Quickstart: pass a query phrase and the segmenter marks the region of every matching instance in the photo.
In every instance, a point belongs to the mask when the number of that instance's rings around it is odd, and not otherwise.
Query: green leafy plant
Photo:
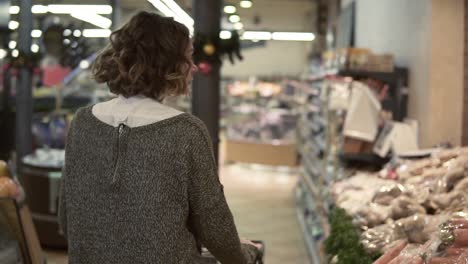
[[[348,215],[344,209],[335,207],[331,211],[329,217],[331,228],[330,236],[325,241],[325,249],[326,253],[332,256],[337,256],[338,260],[337,264],[371,264],[380,256],[376,255],[371,255],[366,252],[360,241],[360,232],[352,223],[352,217]]]

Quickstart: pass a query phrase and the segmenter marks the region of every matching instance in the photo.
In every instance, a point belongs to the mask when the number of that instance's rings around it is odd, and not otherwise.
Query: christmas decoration
[[[209,56],[213,55],[215,53],[216,49],[213,44],[209,43],[207,44],[205,44],[203,48],[204,53]]]
[[[213,66],[208,62],[202,61],[204,62],[201,62],[197,64],[199,71],[203,74],[207,74],[211,73]]]
[[[231,63],[234,64],[236,58],[242,60],[243,58],[240,52],[240,39],[239,34],[235,31],[231,31],[231,39],[219,39],[219,33],[217,34],[210,35],[198,33],[195,34],[194,47],[194,59],[196,63],[199,67],[207,68],[207,64],[211,66],[210,70],[207,72],[211,71],[212,65],[217,64],[221,64],[223,58],[227,55]]]

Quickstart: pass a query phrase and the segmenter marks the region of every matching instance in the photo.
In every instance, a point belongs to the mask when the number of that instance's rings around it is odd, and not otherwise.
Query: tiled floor
[[[225,193],[229,204],[234,216],[239,233],[243,238],[263,240],[266,244],[265,264],[305,264],[309,263],[302,235],[296,219],[293,194],[293,189],[297,180],[297,175],[284,172],[275,172],[243,165],[236,164],[221,167],[221,179],[225,187]],[[62,264],[67,263],[67,256],[62,252],[56,252],[47,251],[48,264]]]
[[[221,171],[222,180],[225,186],[225,193],[235,219],[238,229],[240,235],[250,239],[259,239],[265,241],[266,245],[266,253],[265,264],[305,264],[309,262],[303,239],[296,217],[294,205],[293,189],[297,181],[296,175],[288,173],[283,173],[254,169],[248,167],[237,165],[224,166]]]

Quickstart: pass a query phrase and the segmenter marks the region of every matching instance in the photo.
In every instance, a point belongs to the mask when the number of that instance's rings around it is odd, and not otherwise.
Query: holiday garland
[[[228,39],[220,39],[218,34],[214,34],[210,35],[206,34],[198,33],[195,34],[194,43],[194,60],[197,65],[202,73],[207,74],[210,72],[213,65],[221,64],[224,57],[227,56],[231,63],[234,64],[235,62],[235,58],[242,60],[243,58],[240,52],[240,39],[239,34],[235,31],[231,31],[231,37]]]

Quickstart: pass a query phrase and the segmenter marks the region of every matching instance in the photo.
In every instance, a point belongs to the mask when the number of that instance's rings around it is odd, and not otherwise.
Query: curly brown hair
[[[112,93],[128,97],[136,95],[142,95],[161,101],[164,97],[184,94],[188,92],[186,77],[190,70],[191,62],[185,53],[191,42],[188,28],[170,18],[147,12],[140,12],[120,29],[113,32],[110,37],[110,43],[98,56],[92,66],[92,71],[96,81],[100,83],[107,83]]]

